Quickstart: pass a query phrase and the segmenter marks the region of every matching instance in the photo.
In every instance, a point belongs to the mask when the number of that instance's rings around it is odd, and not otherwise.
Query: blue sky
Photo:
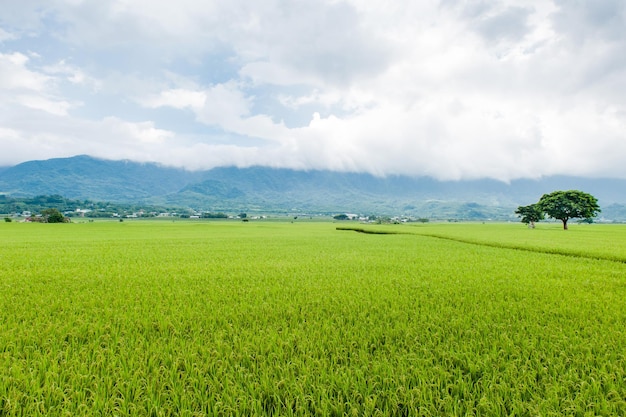
[[[31,160],[87,154],[102,158],[157,162],[196,170],[227,165],[245,166],[258,165],[304,169],[327,169],[388,175],[426,175],[441,179],[493,178],[503,180],[561,174],[594,177],[626,177],[626,4],[621,0],[432,1],[324,0],[195,1],[137,0],[86,1],[80,0],[7,0],[0,18],[0,166]]]

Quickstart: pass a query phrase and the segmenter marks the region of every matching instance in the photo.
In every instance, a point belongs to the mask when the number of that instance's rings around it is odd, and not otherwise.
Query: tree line
[[[121,216],[141,211],[148,212],[171,212],[186,213],[191,211],[187,209],[156,206],[148,205],[105,202],[101,202],[89,200],[69,199],[59,195],[41,195],[33,197],[12,197],[0,194],[0,213],[9,215],[27,212],[43,214],[41,211],[54,208],[63,213],[74,212],[78,209],[86,209],[91,211],[83,214],[86,217],[111,217],[115,212]]]

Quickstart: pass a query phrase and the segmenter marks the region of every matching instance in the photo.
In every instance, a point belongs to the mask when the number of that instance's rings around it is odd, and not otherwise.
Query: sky
[[[390,0],[176,0],[0,0],[0,167],[27,161],[85,154],[101,158],[153,162],[194,170],[225,166],[262,166],[372,173],[378,176],[402,175],[428,176],[443,180],[491,178],[505,181],[554,175],[626,178],[626,3],[622,0]]]

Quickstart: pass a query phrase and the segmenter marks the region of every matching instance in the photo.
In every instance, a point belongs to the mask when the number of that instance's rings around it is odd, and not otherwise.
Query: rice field
[[[446,224],[363,226],[395,234],[367,234],[337,230],[337,222],[169,222],[129,221],[62,224],[0,223],[0,416],[220,416],[243,415],[319,416],[598,416],[626,415],[626,228],[618,225],[572,225],[567,233],[548,223],[530,231],[520,224]]]
[[[417,226],[412,232],[434,237],[506,248],[517,249],[599,259],[613,260],[626,263],[626,225],[620,224],[571,224],[569,231],[564,231],[560,222],[556,223],[538,223],[536,230],[520,230],[520,224],[501,225],[497,228],[494,224],[468,223],[463,224],[437,223]]]

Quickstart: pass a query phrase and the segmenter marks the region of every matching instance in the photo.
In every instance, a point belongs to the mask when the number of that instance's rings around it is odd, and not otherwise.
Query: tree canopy
[[[537,203],[526,206],[519,206],[515,213],[516,214],[521,217],[521,222],[525,223],[534,228],[534,224],[539,221],[543,219],[545,215],[541,208]]]
[[[43,215],[47,223],[61,223],[65,222],[65,218],[63,214],[57,209],[53,208],[49,208],[49,209],[42,210],[41,214]]]
[[[568,230],[567,221],[574,218],[590,219],[596,216],[601,211],[596,198],[589,194],[576,190],[571,190],[567,191],[556,191],[542,196],[537,204],[543,213],[548,216],[562,221],[564,230]]]

